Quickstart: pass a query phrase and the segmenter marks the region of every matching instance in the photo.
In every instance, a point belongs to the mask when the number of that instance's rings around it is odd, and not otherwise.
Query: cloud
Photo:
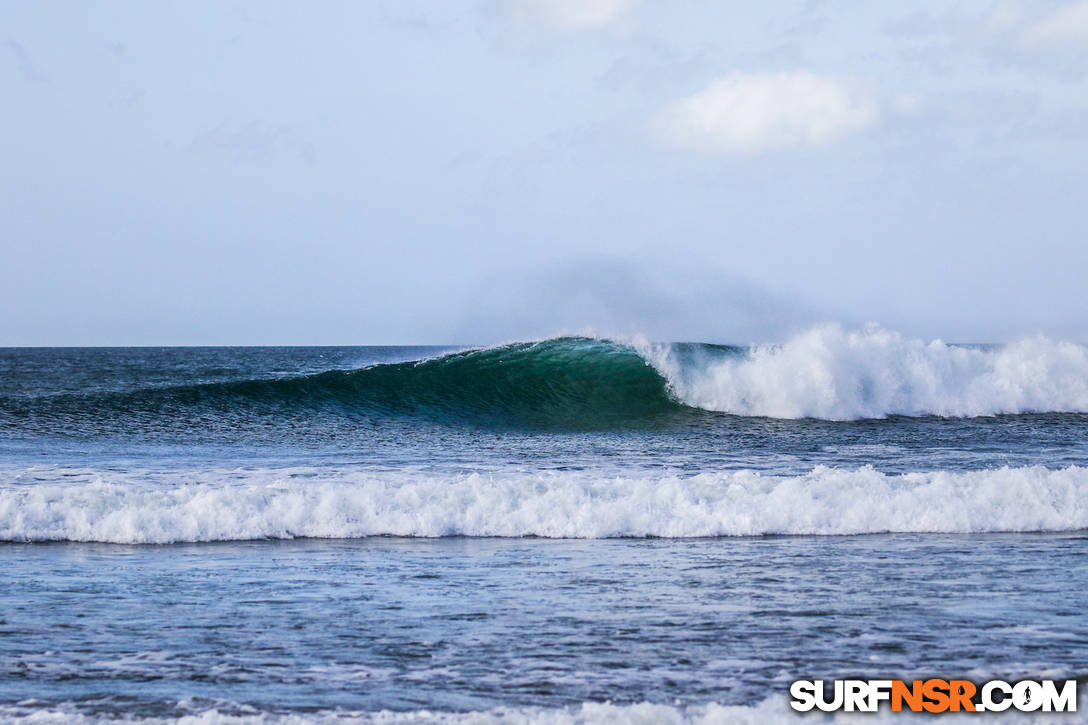
[[[652,123],[654,134],[666,145],[690,150],[729,153],[752,153],[781,148],[820,146],[873,125],[879,114],[878,105],[865,95],[855,91],[841,80],[804,71],[771,73],[732,73],[713,82],[701,91],[678,100],[663,110]]]
[[[1061,6],[1026,26],[1020,36],[1021,44],[1028,49],[1081,47],[1088,51],[1088,2],[1075,2]]]
[[[535,22],[566,30],[576,30],[605,27],[621,19],[630,11],[634,4],[634,0],[510,0],[510,11],[513,18],[522,22]]]

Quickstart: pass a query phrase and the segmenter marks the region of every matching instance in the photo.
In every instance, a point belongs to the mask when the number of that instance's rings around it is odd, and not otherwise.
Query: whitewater
[[[1049,470],[1041,466],[968,472],[941,472],[886,475],[870,467],[849,471],[820,466],[803,476],[772,476],[753,471],[605,478],[593,474],[469,475],[442,477],[377,475],[343,472],[316,477],[310,469],[195,471],[165,476],[151,471],[129,471],[121,475],[75,469],[33,468],[6,475],[9,482],[0,492],[0,541],[76,541],[139,544],[307,537],[350,538],[373,536],[438,537],[443,536],[585,538],[632,537],[672,538],[769,535],[838,535],[901,532],[979,533],[983,532],[1068,531],[1088,528],[1088,467]]]
[[[780,345],[757,345],[724,360],[702,351],[685,357],[677,354],[675,347],[639,344],[640,351],[663,376],[678,400],[693,407],[748,416],[848,420],[896,415],[976,416],[1038,412],[1088,412],[1088,347],[1038,336],[1001,346],[950,345],[938,340],[926,342],[873,326],[850,332],[837,325],[824,325],[808,331]]]
[[[772,344],[662,343],[635,338],[564,336],[484,347],[140,348],[0,349],[0,722],[385,723],[785,722],[793,720],[784,696],[792,679],[858,676],[909,679],[943,673],[972,679],[1083,678],[1088,604],[1088,347],[1036,335],[1003,344],[963,344],[914,338],[875,326],[853,329],[831,323]]]
[[[182,425],[208,413],[219,421],[231,416],[328,412],[383,419],[410,416],[457,425],[601,429],[647,425],[699,411],[750,417],[844,421],[904,416],[973,417],[1035,413],[1088,412],[1088,347],[1038,336],[1003,345],[956,345],[910,338],[873,326],[849,332],[834,324],[813,328],[781,344],[743,347],[694,343],[656,344],[637,339],[566,337],[427,355],[426,348],[374,348],[395,359],[360,359],[322,368],[317,360],[307,360],[301,374],[288,372],[295,359],[274,370],[262,370],[260,361],[239,357],[254,368],[195,367],[180,375],[135,368],[136,379],[116,379],[117,370],[99,369],[99,379],[88,378],[89,369],[69,370],[59,379],[22,379],[17,368],[0,395],[0,420],[19,430],[39,419],[54,432],[94,421],[103,426],[136,422],[161,428],[160,411],[171,410]]]

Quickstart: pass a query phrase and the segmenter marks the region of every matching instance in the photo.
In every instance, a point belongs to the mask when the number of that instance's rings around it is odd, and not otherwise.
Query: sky
[[[1088,342],[1088,1],[867,3],[808,0],[776,3],[624,0],[296,1],[149,3],[0,0],[0,345],[176,345],[488,343],[574,332],[735,343],[776,341],[822,320],[856,327],[872,321],[908,335],[962,342],[1004,341],[1036,333]]]

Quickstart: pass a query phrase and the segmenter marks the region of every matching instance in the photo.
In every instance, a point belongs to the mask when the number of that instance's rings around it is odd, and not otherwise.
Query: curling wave
[[[1023,413],[1088,413],[1088,347],[1038,336],[1000,347],[958,346],[907,338],[875,327],[851,332],[830,324],[810,330],[782,344],[747,348],[700,344],[658,344],[566,337],[457,352],[419,361],[381,364],[354,370],[335,370],[290,378],[257,379],[25,400],[0,398],[0,419],[42,416],[61,421],[80,416],[107,418],[119,415],[202,415],[204,411],[239,414],[254,410],[276,414],[321,410],[366,417],[411,416],[453,424],[506,425],[534,428],[605,429],[649,425],[713,413],[791,419],[849,420],[895,416],[966,417]]]
[[[128,474],[43,468],[5,474],[0,493],[0,540],[159,543],[296,538],[359,538],[373,536],[441,537],[445,536],[587,538],[632,537],[680,538],[767,535],[841,535],[896,532],[952,533],[1080,530],[1088,527],[1088,468],[1047,469],[1039,466],[962,472],[936,472],[888,475],[867,467],[854,470],[821,467],[801,476],[774,476],[746,470],[689,476],[607,477],[588,473],[433,476],[406,473],[376,474],[350,469],[320,473],[312,469],[247,469],[165,473],[137,472]]]
[[[45,418],[50,421],[65,421],[89,416],[99,419],[146,417],[198,418],[206,413],[234,415],[288,415],[323,411],[368,418],[411,416],[452,424],[507,425],[520,427],[601,429],[629,425],[642,425],[676,414],[682,407],[669,392],[667,380],[630,345],[588,338],[558,338],[457,352],[417,361],[377,364],[356,370],[335,370],[291,377],[252,379],[31,399],[4,399],[0,391],[0,427],[5,415],[18,419]]]

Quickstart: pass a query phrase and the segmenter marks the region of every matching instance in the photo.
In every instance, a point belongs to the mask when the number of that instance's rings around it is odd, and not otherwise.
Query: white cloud
[[[877,104],[839,79],[803,71],[772,73],[732,73],[715,81],[699,92],[678,100],[662,111],[654,121],[653,128],[660,140],[671,146],[693,150],[732,153],[752,153],[779,148],[819,146],[870,126],[878,117]]]
[[[1023,30],[1020,39],[1023,46],[1030,49],[1045,48],[1064,48],[1080,46],[1088,50],[1088,2],[1074,2],[1059,7],[1029,25]]]
[[[538,22],[562,29],[573,30],[603,27],[617,21],[626,15],[634,4],[634,0],[511,0],[510,8],[512,16],[519,21]]]

